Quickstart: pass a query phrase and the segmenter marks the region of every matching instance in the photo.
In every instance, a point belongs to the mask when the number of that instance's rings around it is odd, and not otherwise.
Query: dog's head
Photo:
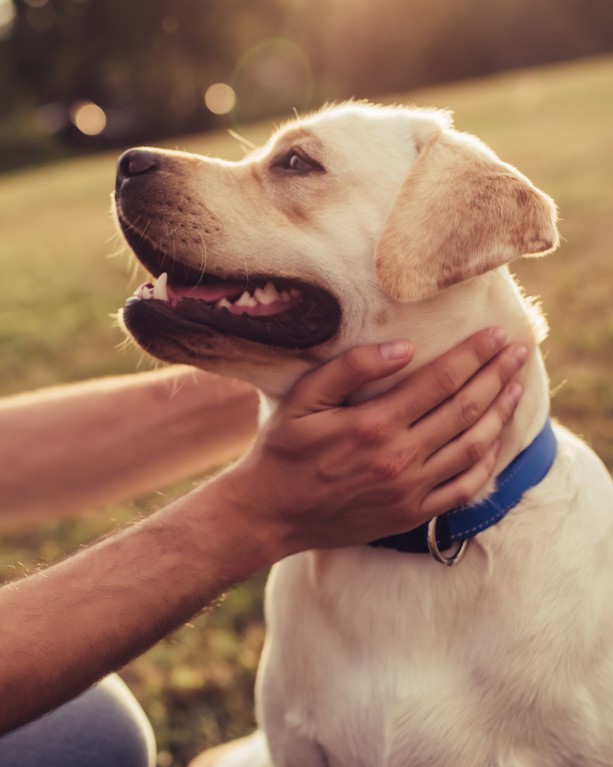
[[[156,286],[142,286],[123,308],[123,320],[129,332],[144,349],[162,360],[185,363],[248,379],[271,394],[280,394],[302,373],[353,344],[384,340],[400,331],[389,326],[389,318],[448,289],[497,268],[522,255],[541,255],[556,246],[555,209],[550,199],[475,138],[453,131],[448,114],[441,112],[351,103],[329,108],[303,120],[295,120],[277,132],[266,146],[236,164],[179,152],[144,149],[130,150],[120,158],[115,199],[118,220],[128,244],[155,278],[167,274]]]

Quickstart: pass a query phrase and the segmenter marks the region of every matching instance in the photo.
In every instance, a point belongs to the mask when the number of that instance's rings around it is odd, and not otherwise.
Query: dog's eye
[[[304,158],[297,154],[293,153],[288,157],[287,164],[287,168],[291,170],[301,172],[308,171],[312,166]]]
[[[298,174],[306,174],[313,171],[323,171],[323,167],[316,161],[294,150],[291,150],[275,164],[275,167]]]

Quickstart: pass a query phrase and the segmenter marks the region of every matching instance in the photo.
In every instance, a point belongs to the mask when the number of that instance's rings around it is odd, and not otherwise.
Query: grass
[[[399,96],[395,100],[452,108],[459,128],[479,135],[506,160],[515,164],[559,202],[563,245],[555,256],[517,263],[517,271],[528,292],[540,295],[553,329],[545,347],[552,385],[554,414],[591,442],[609,466],[613,467],[613,390],[610,385],[613,320],[611,245],[613,241],[613,132],[613,59],[607,58],[521,72]],[[6,394],[30,388],[150,366],[134,350],[116,350],[122,338],[110,317],[137,283],[126,255],[109,257],[119,246],[110,214],[110,195],[114,180],[114,153],[0,176],[0,208],[3,222],[0,237],[0,264],[4,285],[0,314],[0,393]],[[222,605],[167,639],[126,668],[125,675],[154,723],[160,748],[160,766],[179,765],[205,746],[243,733],[252,726],[252,686],[262,640],[261,597],[263,578],[257,578],[232,592]],[[8,577],[41,561],[52,562],[71,550],[139,514],[146,513],[182,488],[173,488],[161,496],[141,499],[80,520],[47,525],[33,533],[4,536],[0,557],[0,572]],[[183,138],[177,143],[182,148],[232,159],[241,156],[240,146],[225,133]],[[242,129],[249,139],[261,143],[271,126],[262,124]]]

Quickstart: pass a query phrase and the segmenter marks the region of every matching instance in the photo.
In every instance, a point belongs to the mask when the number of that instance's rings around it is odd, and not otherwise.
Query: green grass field
[[[477,134],[557,200],[561,213],[562,248],[551,257],[517,263],[517,271],[529,294],[540,295],[553,329],[545,346],[552,387],[554,414],[587,439],[613,468],[613,390],[610,385],[613,342],[613,265],[610,254],[613,243],[613,58],[605,58],[533,71],[526,71],[399,96],[392,100],[454,109],[458,128]],[[134,350],[116,349],[123,338],[110,317],[139,282],[126,251],[113,255],[120,246],[110,214],[110,195],[114,182],[115,153],[0,176],[0,261],[5,294],[0,305],[0,391],[5,394],[54,383],[149,367],[151,363]],[[252,684],[262,640],[261,599],[262,577],[232,592],[220,607],[180,631],[130,665],[124,673],[154,723],[161,751],[160,766],[181,765],[202,747],[246,732],[252,725]],[[180,490],[175,489],[75,521],[48,525],[34,533],[4,536],[0,556],[0,570],[6,578],[41,561],[50,562],[136,515],[146,513]],[[225,133],[184,138],[176,142],[177,147],[232,159],[242,156],[240,146]],[[259,143],[269,134],[270,124],[240,127],[248,138]]]

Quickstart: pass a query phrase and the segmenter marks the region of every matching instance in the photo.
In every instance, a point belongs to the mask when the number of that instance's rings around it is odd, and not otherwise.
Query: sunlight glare
[[[230,81],[236,94],[237,102],[235,118],[241,122],[251,119],[261,113],[263,109],[271,113],[279,114],[287,112],[293,108],[300,110],[305,108],[310,102],[314,80],[310,59],[302,48],[287,38],[270,38],[259,42],[247,51],[235,66]]]

